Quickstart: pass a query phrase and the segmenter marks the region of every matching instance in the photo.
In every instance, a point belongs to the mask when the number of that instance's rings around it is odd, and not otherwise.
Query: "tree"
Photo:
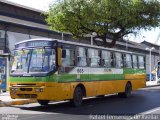
[[[46,15],[47,15],[46,20],[48,24],[52,30],[56,30],[62,32],[67,32],[72,33],[72,35],[78,38],[83,38],[88,34],[96,33],[94,37],[94,41],[98,44],[96,41],[97,37],[98,38],[102,40],[101,45],[105,46],[106,47],[113,47],[118,39],[120,39],[127,35],[131,33],[136,33],[141,29],[149,30],[153,27],[158,27],[160,24],[160,4],[159,0],[58,0],[60,1],[51,5],[49,10]],[[107,41],[107,37],[111,39],[111,41]]]

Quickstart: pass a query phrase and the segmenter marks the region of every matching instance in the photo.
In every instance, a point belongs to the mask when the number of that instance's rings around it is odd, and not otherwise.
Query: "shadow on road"
[[[65,101],[67,102],[58,103],[54,104],[54,102],[49,104],[48,106],[39,106],[41,105],[29,107],[19,106],[13,106],[25,110],[36,111],[50,113],[60,113],[65,114],[80,115],[99,114],[103,114],[122,115],[120,114],[127,115],[133,115],[141,113],[155,108],[160,107],[159,101],[160,99],[160,89],[150,88],[148,89],[142,89],[135,92],[133,92],[132,96],[129,98],[120,98],[116,95],[105,96],[104,98],[93,98],[84,100],[82,106],[76,108],[71,106],[70,102]]]

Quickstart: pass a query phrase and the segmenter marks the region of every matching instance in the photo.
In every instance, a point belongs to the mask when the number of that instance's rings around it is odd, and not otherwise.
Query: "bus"
[[[54,39],[44,38],[34,39],[25,40],[21,42],[15,44],[13,65],[12,65],[10,77],[10,92],[11,98],[16,99],[36,99],[40,105],[48,105],[49,101],[55,101],[70,100],[74,106],[81,106],[84,97],[103,96],[109,94],[117,94],[123,97],[129,97],[132,91],[146,86],[145,58],[144,54],[137,53],[114,49],[85,44],[74,42]]]

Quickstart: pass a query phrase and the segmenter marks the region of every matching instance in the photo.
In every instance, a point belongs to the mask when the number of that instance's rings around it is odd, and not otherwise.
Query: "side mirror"
[[[62,58],[65,58],[66,56],[66,50],[62,50]]]

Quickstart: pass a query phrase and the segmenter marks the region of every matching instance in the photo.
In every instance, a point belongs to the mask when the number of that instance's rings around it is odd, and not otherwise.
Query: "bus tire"
[[[132,87],[130,82],[128,82],[125,87],[125,92],[122,92],[118,93],[119,98],[120,97],[127,98],[131,96]]]
[[[49,102],[49,100],[37,100],[39,104],[43,106],[47,106]]]
[[[71,101],[73,106],[76,107],[80,106],[82,104],[83,100],[83,92],[82,88],[78,86],[79,87],[76,87],[74,91],[73,98]]]
[[[124,98],[125,96],[126,98],[131,96],[132,88],[131,83],[129,81],[126,85],[124,94]]]

